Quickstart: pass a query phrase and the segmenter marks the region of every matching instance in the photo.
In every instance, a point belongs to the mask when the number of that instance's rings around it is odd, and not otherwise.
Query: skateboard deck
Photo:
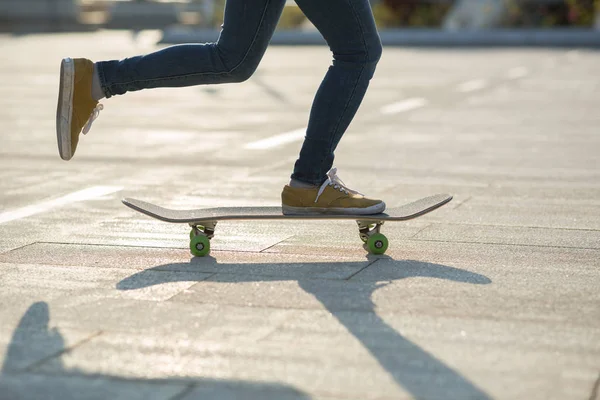
[[[444,205],[452,200],[452,196],[447,194],[437,194],[397,207],[386,209],[385,213],[367,215],[349,214],[283,215],[281,207],[224,207],[182,210],[178,210],[166,208],[140,200],[129,198],[121,200],[124,204],[134,210],[159,220],[172,223],[188,223],[192,228],[190,235],[190,251],[197,256],[203,256],[208,254],[210,250],[210,240],[214,235],[214,230],[218,221],[238,220],[354,220],[358,223],[360,239],[366,244],[369,251],[375,254],[383,254],[388,246],[387,238],[379,231],[384,222],[409,220],[426,214]]]

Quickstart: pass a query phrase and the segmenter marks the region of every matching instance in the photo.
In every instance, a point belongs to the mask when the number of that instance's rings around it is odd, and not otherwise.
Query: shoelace
[[[317,195],[315,202],[316,203],[323,192],[327,186],[331,186],[335,189],[348,194],[364,195],[357,191],[351,189],[347,187],[344,183],[337,175],[337,168],[332,168],[327,174],[328,178],[321,186]]]
[[[90,117],[84,126],[82,133],[84,134],[84,135],[88,133],[93,123],[98,117],[101,110],[103,110],[103,106],[102,104],[98,104],[93,110],[90,116]]]

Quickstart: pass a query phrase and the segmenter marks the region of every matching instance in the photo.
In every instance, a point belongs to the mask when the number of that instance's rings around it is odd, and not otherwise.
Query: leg
[[[102,97],[100,93],[107,97],[141,89],[161,87],[176,87],[215,83],[239,82],[249,78],[255,70],[265,51],[285,4],[285,0],[253,0],[251,5],[245,0],[227,0],[223,29],[217,43],[203,44],[192,44],[170,47],[145,56],[132,57],[119,61],[108,61],[95,64],[90,60],[65,58],[61,63],[60,81],[56,123],[57,142],[61,158],[68,160],[72,158],[77,147],[81,133],[87,133],[102,107],[97,100]]]
[[[161,87],[179,87],[206,84],[240,82],[249,78],[257,67],[266,49],[284,6],[286,0],[253,0],[250,5],[244,0],[227,0],[225,10],[223,29],[217,42],[204,44],[189,44],[174,46],[143,56],[132,57],[119,61],[100,62],[96,64],[101,85],[106,97],[143,89]]]
[[[333,62],[316,94],[312,107],[305,140],[295,167],[292,179],[316,185],[323,183],[326,179],[326,174],[333,165],[334,151],[339,141],[353,118],[361,103],[382,51],[382,47],[368,0],[296,0],[297,4],[325,38],[333,54]]]

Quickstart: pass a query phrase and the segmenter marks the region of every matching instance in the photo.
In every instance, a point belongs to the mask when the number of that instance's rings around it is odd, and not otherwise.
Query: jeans
[[[305,138],[292,175],[292,179],[320,186],[326,179],[326,174],[332,166],[336,147],[359,107],[382,52],[382,47],[368,0],[296,0],[298,6],[324,37],[333,55],[333,61],[320,86],[313,101]],[[179,87],[196,85],[241,82],[247,80],[255,71],[268,45],[284,7],[286,0],[227,0],[222,30],[216,43],[179,45],[166,48],[147,55],[112,61],[98,62],[97,68],[102,88],[107,98],[131,91],[160,87]]]

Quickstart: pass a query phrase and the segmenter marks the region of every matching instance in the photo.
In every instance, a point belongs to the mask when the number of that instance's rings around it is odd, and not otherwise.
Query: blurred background
[[[154,29],[189,29],[218,30],[222,22],[222,16],[225,0],[0,0],[0,31],[18,33],[85,31],[100,29],[131,29],[135,30]],[[600,0],[371,0],[378,26],[383,30],[405,29],[466,30],[507,29],[600,29]],[[292,0],[288,2],[278,29],[293,31],[309,31],[314,29]]]

